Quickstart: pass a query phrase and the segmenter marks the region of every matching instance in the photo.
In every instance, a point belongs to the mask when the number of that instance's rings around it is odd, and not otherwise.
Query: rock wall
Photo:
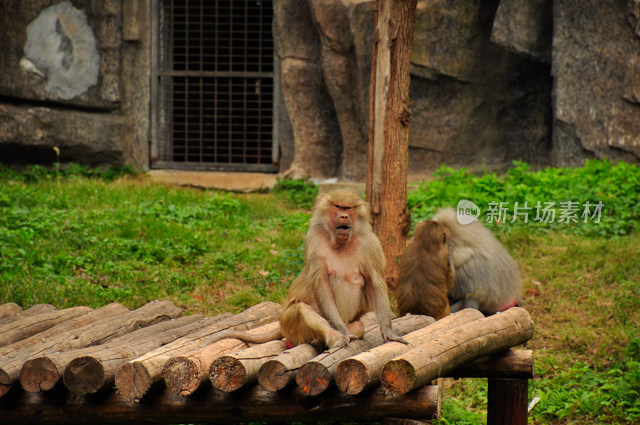
[[[419,0],[411,59],[411,81],[410,174],[425,175],[443,165],[496,169],[508,166],[516,158],[537,165],[577,165],[592,157],[638,161],[640,151],[640,0]],[[94,165],[132,163],[142,169],[149,167],[151,40],[151,0],[28,0],[0,2],[0,153],[0,161],[52,162],[55,158],[52,146],[60,147],[61,159]],[[278,138],[281,173],[293,177],[335,177],[362,182],[367,170],[368,96],[375,0],[274,0],[274,40],[278,60],[279,108],[275,132]]]
[[[423,0],[418,2],[411,60],[411,83],[412,117],[409,174],[425,175],[442,165],[496,169],[506,167],[516,158],[535,165],[579,165],[592,156],[638,161],[640,141],[638,108],[640,0],[569,1],[565,0]],[[368,115],[368,91],[375,1],[369,0],[306,0],[297,2],[275,0],[277,28],[297,28],[296,36],[282,32],[275,34],[280,46],[277,52],[283,62],[294,58],[308,62],[307,78],[314,74],[314,101],[302,108],[293,107],[296,96],[307,97],[302,87],[308,83],[289,80],[283,70],[284,102],[294,127],[293,142],[282,140],[281,144],[296,150],[288,174],[295,176],[329,177],[362,180],[366,172],[366,144]],[[310,164],[307,158],[323,158]],[[304,57],[293,52],[305,50]],[[296,121],[303,129],[296,131]]]
[[[556,0],[553,4],[554,29],[553,34],[552,71],[554,78],[554,105],[553,149],[552,156],[554,163],[579,164],[587,157],[605,157],[635,161],[640,157],[640,54],[640,1],[634,0]]]
[[[148,167],[149,97],[149,61],[150,51],[148,7],[148,0],[107,0],[100,2],[85,0],[62,1],[46,0],[27,0],[18,2],[3,2],[0,6],[0,39],[4,40],[0,54],[0,159],[4,162],[34,162],[49,163],[56,158],[52,146],[60,148],[60,160],[98,165],[131,163],[140,168]],[[135,36],[123,41],[123,32],[133,26]],[[127,11],[127,25],[123,25],[123,5]]]

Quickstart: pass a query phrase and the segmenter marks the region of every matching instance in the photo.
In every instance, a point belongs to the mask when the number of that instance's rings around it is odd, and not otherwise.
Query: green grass
[[[47,174],[35,181],[5,172],[8,176],[0,182],[0,254],[3,260],[0,266],[0,300],[12,300],[24,306],[45,302],[61,306],[84,304],[94,307],[118,300],[133,309],[154,298],[171,298],[190,308],[211,312],[239,310],[262,299],[280,300],[286,291],[286,285],[301,268],[303,251],[301,244],[309,214],[305,211],[292,211],[277,197],[267,195],[237,196],[229,194],[178,188],[153,184],[142,176],[125,178],[113,183],[106,183],[103,179],[78,176],[60,179]]]
[[[169,299],[191,311],[212,314],[226,311],[237,312],[263,300],[282,301],[290,283],[303,266],[303,240],[317,188],[309,182],[280,180],[272,193],[242,195],[160,185],[128,169],[89,170],[75,165],[49,170],[37,166],[20,173],[0,167],[0,303],[13,301],[26,308],[37,303],[51,303],[60,308],[78,305],[97,307],[116,300],[133,309],[153,299]],[[537,377],[531,383],[529,396],[540,397],[529,423],[546,424],[638,423],[640,414],[640,169],[627,164],[593,161],[581,168],[532,171],[519,162],[505,175],[489,173],[479,175],[443,167],[431,181],[411,186],[409,201],[414,223],[430,217],[440,206],[455,206],[460,199],[472,200],[481,208],[483,222],[491,203],[506,202],[511,213],[515,203],[557,202],[574,201],[581,205],[600,201],[604,204],[600,224],[591,220],[566,223],[542,223],[505,220],[487,224],[519,262],[524,285],[523,302],[535,320],[535,336],[526,345],[535,351]],[[446,390],[441,424],[478,424],[486,422],[486,380],[468,379],[451,382]]]

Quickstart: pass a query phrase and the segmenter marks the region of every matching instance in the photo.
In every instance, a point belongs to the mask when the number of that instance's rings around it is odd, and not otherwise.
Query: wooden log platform
[[[533,322],[528,312],[524,308],[515,307],[504,312],[472,322],[469,326],[463,329],[455,328],[445,333],[436,339],[429,341],[386,363],[381,373],[381,382],[391,394],[404,394],[435,379],[470,361],[488,354],[494,354],[527,341],[533,336]]]
[[[26,424],[55,425],[122,425],[147,423],[160,424],[199,423],[227,423],[261,421],[279,422],[300,421],[358,421],[369,422],[391,416],[421,419],[432,419],[439,416],[440,392],[437,386],[430,385],[397,398],[386,397],[382,388],[354,397],[335,391],[326,393],[319,397],[307,397],[292,387],[283,391],[271,392],[255,386],[237,392],[227,393],[211,389],[185,398],[168,391],[154,393],[137,403],[127,403],[113,393],[100,397],[80,397],[64,392],[29,393],[16,393],[0,400],[0,412],[4,423],[15,425]]]
[[[131,332],[137,329],[170,319],[182,316],[182,309],[167,301],[153,301],[135,310],[114,317],[110,316],[84,326],[66,331],[45,339],[38,343],[7,357],[0,358],[0,397],[7,393],[19,378],[23,364],[29,359],[55,352],[61,352],[83,347],[99,345],[106,343],[112,339]]]
[[[317,395],[327,390],[334,379],[336,368],[341,361],[384,343],[378,324],[368,326],[363,338],[350,343],[345,347],[332,349],[318,355],[301,366],[296,374],[296,383],[303,393],[310,395]],[[436,321],[432,318],[427,316],[413,315],[409,315],[392,320],[392,326],[399,335],[405,335],[418,329],[426,327]]]
[[[386,362],[441,335],[446,332],[459,326],[467,325],[471,322],[484,317],[480,311],[472,309],[465,309],[446,317],[429,326],[423,327],[404,336],[408,344],[404,344],[397,342],[390,342],[380,345],[344,360],[338,364],[336,372],[336,383],[341,391],[354,395],[379,383],[380,374]]]
[[[264,302],[234,316],[224,319],[204,328],[191,333],[124,364],[116,372],[115,381],[118,392],[122,397],[129,401],[134,401],[143,397],[153,386],[162,380],[162,372],[165,364],[173,357],[182,355],[207,345],[209,340],[215,340],[218,334],[227,330],[244,331],[268,323],[276,321],[282,308],[277,304],[269,302]]]
[[[0,346],[0,378],[13,374],[0,389],[0,416],[3,422],[14,424],[118,424],[226,423],[260,421],[316,421],[333,420],[366,422],[398,417],[395,423],[421,423],[439,417],[442,390],[432,381],[437,377],[480,377],[489,379],[488,423],[525,425],[527,421],[528,380],[534,378],[533,353],[525,349],[510,349],[530,338],[533,331],[531,317],[523,308],[517,308],[485,318],[477,311],[463,311],[436,322],[426,316],[407,316],[393,320],[394,329],[403,335],[409,344],[383,343],[377,322],[365,323],[365,337],[339,349],[326,350],[306,344],[287,349],[283,340],[254,345],[230,338],[220,340],[217,334],[226,329],[240,329],[259,334],[267,333],[278,326],[279,305],[272,303],[263,303],[235,315],[227,314],[220,317],[182,316],[182,310],[168,301],[150,303],[132,312],[115,304],[78,315],[72,314],[64,321],[16,341]],[[54,307],[45,305],[23,311],[18,305],[0,305],[1,321],[22,329],[21,323],[34,323],[33,318],[59,311]],[[357,365],[344,370],[366,371],[356,377],[361,388],[354,393],[350,383],[345,392],[340,385],[340,366],[344,364]],[[304,378],[301,385],[291,385],[297,375]],[[14,384],[16,373],[21,377],[20,385]],[[404,383],[399,391],[395,381]],[[121,373],[119,384],[116,371]]]

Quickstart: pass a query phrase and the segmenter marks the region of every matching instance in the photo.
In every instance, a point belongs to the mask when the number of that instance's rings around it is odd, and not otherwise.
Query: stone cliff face
[[[552,74],[554,78],[554,111],[552,160],[556,163],[579,164],[588,156],[635,160],[640,156],[640,100],[637,95],[640,89],[640,1],[624,1],[566,0],[553,2],[554,24],[552,58]]]
[[[639,1],[470,0],[424,0],[418,2],[412,51],[410,173],[425,174],[444,164],[455,166],[502,168],[517,158],[536,165],[578,165],[591,156],[638,161],[640,134],[638,58],[640,44]],[[290,163],[281,164],[294,176],[328,177],[336,175],[349,179],[361,180],[365,177],[368,94],[374,2],[359,0],[309,0],[301,2],[275,1],[277,26],[292,32],[277,32],[278,45],[277,54],[284,63],[297,60],[307,65],[306,80],[315,72],[314,99],[307,108],[295,107],[298,98],[309,99],[303,87],[308,83],[290,78],[283,66],[284,103],[292,123],[292,142],[285,139],[280,142],[296,151]],[[308,158],[324,158],[331,165],[309,164]]]
[[[638,162],[640,155],[640,0],[420,0],[418,4],[411,62],[410,174],[425,175],[443,165],[499,169],[519,158],[534,165],[577,165],[592,157]],[[151,89],[152,4],[149,0],[109,0],[94,2],[87,0],[28,0],[0,4],[0,38],[4,43],[0,51],[0,160],[41,162],[54,161],[52,146],[60,147],[62,160],[98,164],[130,163],[146,169],[153,152]],[[293,177],[336,177],[364,181],[367,167],[368,96],[375,0],[273,0],[274,15],[273,30],[278,67],[279,100],[276,127],[280,157],[280,173]]]
[[[149,55],[139,53],[150,51],[148,32],[148,14],[127,12],[128,23],[134,21],[139,34],[124,36],[122,0],[91,1],[87,0],[62,1],[44,0],[29,0],[18,2],[3,2],[0,6],[0,39],[4,40],[0,53],[0,161],[7,162],[51,164],[56,158],[52,146],[60,148],[60,160],[99,165],[132,163],[141,168],[148,167],[149,99]],[[140,12],[149,7],[147,0],[140,0]]]

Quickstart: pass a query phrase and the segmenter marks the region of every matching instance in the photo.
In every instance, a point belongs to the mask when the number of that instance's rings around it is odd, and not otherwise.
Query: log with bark
[[[18,304],[11,302],[12,303],[8,303],[0,305],[0,319],[10,316],[15,315],[22,312],[23,310]]]
[[[485,317],[480,311],[473,309],[466,309],[443,318],[435,323],[407,334],[403,338],[409,343],[390,342],[383,344],[344,360],[339,363],[337,367],[335,380],[338,387],[341,391],[354,395],[359,393],[366,389],[378,384],[380,380],[380,373],[386,362],[426,342],[439,336],[453,328],[469,324],[471,322]]]
[[[62,323],[30,337],[16,342],[7,346],[0,348],[0,357],[8,358],[13,356],[25,349],[38,344],[42,343],[59,334],[75,329],[106,319],[116,317],[129,311],[125,306],[117,303],[112,303]]]
[[[169,301],[153,301],[140,308],[118,316],[101,320],[97,322],[75,329],[64,332],[23,350],[11,357],[0,360],[0,397],[6,394],[19,377],[22,365],[31,358],[55,352],[67,351],[84,347],[103,344],[119,336],[143,327],[181,316],[183,310]]]
[[[275,340],[265,343],[256,345],[236,352],[221,356],[212,362],[209,371],[209,377],[213,387],[224,392],[232,392],[248,385],[256,383],[259,369],[266,361],[279,355],[287,348],[284,340]],[[269,332],[278,327],[279,323],[274,323],[273,329],[264,332]]]
[[[55,386],[64,373],[65,379],[65,386],[71,391],[80,395],[97,392],[112,382],[117,368],[124,363],[215,321],[215,318],[207,319],[200,315],[192,315],[162,322],[143,328],[113,339],[106,344],[58,353],[53,353],[27,360],[24,364],[20,376],[20,381],[24,389],[30,392],[49,391]]]
[[[258,375],[258,381],[263,388],[270,391],[278,391],[295,382],[295,376],[300,367],[304,364],[320,354],[321,349],[310,344],[301,344],[284,351],[279,355],[263,364],[260,369]],[[376,323],[376,318],[374,312],[369,312],[360,318],[365,328]]]
[[[0,326],[0,347],[8,345],[27,338],[31,336],[44,331],[63,322],[85,314],[93,310],[89,307],[79,306],[35,315],[23,318],[19,321]]]
[[[300,367],[296,375],[296,382],[299,388],[304,394],[311,395],[317,395],[325,391],[333,381],[336,368],[340,361],[384,343],[378,325],[374,324],[367,327],[363,338],[353,341],[343,348],[335,348],[328,350]],[[408,315],[393,320],[393,327],[399,335],[405,335],[411,332],[429,325],[435,322],[433,318],[428,316],[414,315]]]
[[[535,375],[533,351],[524,349],[511,349],[506,351],[483,357],[477,359],[466,363],[446,374],[445,376],[455,378],[485,378],[508,379],[534,379]]]
[[[468,326],[456,328],[386,363],[381,373],[381,383],[391,395],[404,394],[411,390],[427,383],[439,376],[444,376],[454,369],[468,362],[480,357],[497,353],[527,341],[533,336],[533,322],[528,312],[524,308],[514,307],[504,312],[472,322]]]
[[[183,396],[189,396],[198,389],[203,383],[207,382],[210,376],[210,369],[213,362],[221,356],[243,350],[249,348],[249,344],[234,338],[227,338],[180,356],[172,357],[164,366],[162,374],[165,385],[170,391]],[[279,322],[273,322],[246,332],[250,334],[261,335],[271,332],[279,326]]]
[[[258,375],[258,382],[265,390],[272,391],[278,391],[286,387],[295,382],[295,376],[300,367],[320,354],[320,350],[316,347],[310,344],[304,343],[284,351],[279,355],[263,364],[260,369]]]
[[[116,339],[106,345],[104,350],[96,351],[84,355],[71,361],[64,370],[64,383],[67,388],[77,394],[91,394],[108,388],[113,384],[117,370],[121,365],[159,347],[230,316],[230,312],[213,317],[198,319],[191,323],[186,322],[180,327],[164,331],[159,328],[160,324],[154,326],[156,333],[154,337],[151,330],[145,333],[141,330]],[[199,317],[199,314],[188,317]]]
[[[221,332],[228,330],[244,331],[277,320],[281,311],[281,306],[271,302],[264,302],[233,316],[216,323],[150,352],[134,360],[125,363],[118,370],[115,377],[115,383],[119,394],[124,400],[131,401],[140,400],[152,386],[162,380],[162,370],[167,361],[174,357],[179,356],[214,342]]]
[[[396,398],[386,396],[381,388],[358,396],[347,396],[337,391],[328,391],[317,397],[310,398],[300,394],[295,387],[280,392],[270,392],[255,386],[239,393],[226,393],[211,389],[195,394],[191,397],[179,397],[166,390],[133,404],[125,403],[114,393],[89,397],[78,397],[69,393],[64,394],[40,393],[13,392],[0,400],[0,411],[3,423],[11,424],[68,425],[134,425],[144,423],[165,424],[259,422],[324,421],[348,421],[373,422],[389,416],[428,419],[437,417],[440,401],[438,387],[430,385]]]
[[[18,313],[18,314],[7,316],[0,319],[0,327],[10,323],[15,322],[34,315],[53,312],[57,310],[56,307],[50,304],[36,304],[28,309]]]

